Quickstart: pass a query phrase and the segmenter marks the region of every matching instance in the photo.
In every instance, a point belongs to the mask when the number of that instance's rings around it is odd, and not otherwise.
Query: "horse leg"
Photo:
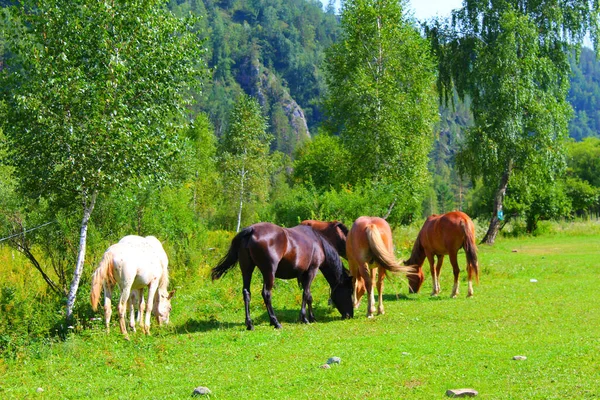
[[[313,269],[315,270],[310,270],[301,275],[300,279],[300,283],[303,288],[303,293],[301,310],[300,315],[300,322],[305,323],[311,323],[315,321],[312,306],[313,298],[310,289],[311,284],[316,274],[317,269]],[[307,317],[306,306],[308,306],[308,319]]]
[[[272,297],[272,289],[274,285],[274,272],[263,272],[264,284],[263,283],[262,295],[270,320],[270,324],[277,329],[281,329],[281,325],[278,321],[273,310],[271,301]],[[271,269],[271,271],[275,271],[275,269]]]
[[[364,282],[368,296],[367,315],[368,318],[372,318],[375,311],[375,304],[373,286],[373,280],[371,277],[371,271],[367,262],[363,262],[360,267],[360,274]]]
[[[430,265],[430,270],[432,278],[432,283],[433,287],[432,291],[431,296],[437,296],[439,293],[439,285],[438,278],[436,274],[436,270],[434,266],[434,255],[430,253],[427,253],[427,258]]]
[[[112,291],[113,288],[107,285],[104,285],[104,301],[105,321],[105,325],[107,333],[110,333],[110,321],[112,313],[111,303]]]
[[[130,288],[125,286],[122,290],[118,306],[118,311],[120,327],[121,332],[126,340],[129,340],[129,338],[126,327],[125,316],[127,309],[127,304],[130,294]]]
[[[474,293],[473,292],[473,286],[472,281],[473,273],[474,273],[472,265],[470,264],[468,260],[467,259],[467,263],[468,283],[468,292],[467,297],[472,297]]]
[[[452,253],[449,255],[451,264],[452,264],[454,277],[454,285],[451,296],[453,298],[457,297],[459,293],[459,275],[460,271],[457,260],[457,253],[452,254]]]
[[[136,304],[137,302],[137,297],[136,299],[132,299],[131,295],[127,302],[127,308],[129,311],[130,316],[129,321],[129,326],[133,332],[136,332],[135,313],[134,301]]]
[[[356,309],[359,307],[361,298],[364,293],[364,282],[358,270],[357,262],[354,259],[349,253],[348,255],[348,264],[351,277],[352,275],[353,288],[352,299],[354,308]]]
[[[383,303],[383,295],[384,283],[384,279],[386,275],[386,271],[383,267],[379,266],[377,270],[378,270],[377,277],[378,302],[378,314],[383,314],[385,313]],[[375,270],[376,269],[372,269],[372,275]],[[374,280],[374,276],[372,276],[373,281]]]
[[[245,323],[248,330],[254,330],[254,326],[250,316],[250,307],[251,293],[250,288],[252,276],[255,266],[251,258],[249,253],[246,251],[239,251],[239,264],[241,269],[243,282],[243,289],[242,291],[245,309]]]
[[[146,304],[146,308],[144,317],[144,321],[143,330],[145,334],[150,335],[150,325],[151,319],[152,309],[154,302],[154,297],[156,294],[158,287],[158,279],[153,280],[148,286],[148,299]]]
[[[440,279],[441,268],[444,260],[444,255],[439,255],[437,256],[436,275],[436,287],[435,289],[438,294],[441,292]]]
[[[146,305],[144,298],[144,290],[143,288],[139,290],[139,298],[138,313],[136,319],[137,324],[141,327],[142,327],[142,323],[144,320],[144,312]]]

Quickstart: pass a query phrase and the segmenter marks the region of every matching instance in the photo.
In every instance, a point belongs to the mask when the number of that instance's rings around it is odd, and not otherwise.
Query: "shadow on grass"
[[[407,295],[403,293],[393,294],[385,294],[384,292],[383,299],[385,301],[416,301],[417,297],[413,295]],[[376,294],[375,299],[377,302],[377,296]]]
[[[245,326],[243,321],[239,322],[221,321],[213,320],[215,319],[206,320],[188,319],[186,322],[180,325],[176,326],[174,331],[178,334],[182,334],[200,332],[206,332],[216,330],[224,330],[233,328],[237,328]]]
[[[245,329],[245,323],[242,315],[241,320],[236,322],[226,321],[189,319],[182,324],[174,327],[175,334],[182,334],[200,332],[206,332],[216,330],[241,329]],[[280,323],[285,324],[302,324],[299,320],[300,309],[287,309],[274,309],[275,314]],[[329,308],[322,308],[314,307],[313,311],[316,319],[315,323],[326,323],[334,321],[341,320],[341,316],[335,310],[335,314],[331,312]],[[250,315],[255,326],[270,325],[270,320],[268,314],[265,309],[260,315]]]

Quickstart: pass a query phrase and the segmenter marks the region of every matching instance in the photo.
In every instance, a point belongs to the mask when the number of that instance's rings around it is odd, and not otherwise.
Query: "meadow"
[[[210,251],[197,272],[176,280],[177,294],[173,300],[172,325],[160,328],[153,324],[151,337],[135,332],[129,342],[122,339],[114,316],[110,334],[105,333],[102,321],[93,321],[92,328],[73,332],[63,341],[35,345],[13,359],[0,359],[0,397],[12,399],[145,398],[189,398],[197,385],[209,387],[213,399],[399,399],[443,399],[447,389],[474,388],[482,399],[519,399],[600,398],[600,313],[598,287],[600,244],[600,224],[596,223],[554,225],[550,232],[540,236],[500,237],[494,246],[479,245],[480,279],[473,298],[466,298],[466,273],[462,270],[460,297],[451,299],[452,273],[447,259],[441,272],[442,295],[430,298],[431,280],[427,266],[425,282],[419,294],[408,294],[405,281],[396,277],[386,280],[384,301],[387,313],[367,320],[365,298],[352,320],[341,320],[338,313],[327,304],[329,288],[321,274],[313,284],[317,322],[306,326],[297,322],[302,294],[295,281],[277,281],[272,302],[283,329],[275,330],[269,324],[260,293],[261,277],[257,272],[253,278],[251,311],[256,331],[245,331],[240,271],[236,268],[219,281],[210,282],[209,269],[226,250],[223,246]],[[399,257],[406,259],[413,231],[394,233]],[[341,363],[328,369],[319,368],[332,356],[341,357]],[[459,263],[464,270],[464,254],[459,253]],[[512,360],[516,355],[527,356],[525,360]]]

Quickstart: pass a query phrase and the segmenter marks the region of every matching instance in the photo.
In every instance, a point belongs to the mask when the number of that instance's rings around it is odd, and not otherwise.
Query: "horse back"
[[[471,232],[471,234],[474,238],[474,224],[467,214],[459,211],[454,211],[441,215],[433,215],[427,218],[419,234],[419,240],[425,251],[437,255],[455,254],[464,244],[467,239],[467,232]]]
[[[148,285],[153,281],[159,281],[163,274],[163,265],[156,252],[152,250],[149,246],[141,243],[136,244],[132,243],[120,243],[112,245],[109,249],[113,262],[113,274],[117,282],[121,288],[128,286],[134,289],[142,288]]]

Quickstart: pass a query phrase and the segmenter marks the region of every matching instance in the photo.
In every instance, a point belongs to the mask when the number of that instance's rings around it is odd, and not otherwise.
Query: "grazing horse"
[[[300,224],[309,226],[323,235],[334,247],[341,257],[346,258],[346,245],[348,230],[344,224],[338,221],[329,222],[313,220],[304,220]]]
[[[119,242],[109,247],[105,252],[101,261],[92,276],[92,290],[90,296],[92,306],[95,312],[98,306],[101,288],[104,289],[105,324],[108,333],[111,314],[111,296],[115,285],[119,286],[121,293],[118,308],[120,327],[121,332],[127,340],[129,339],[125,322],[125,314],[128,307],[133,311],[133,303],[140,305],[140,313],[142,313],[141,306],[144,287],[148,287],[148,298],[145,305],[146,313],[143,325],[144,333],[149,334],[151,314],[153,310],[160,324],[168,323],[171,309],[170,300],[175,292],[167,293],[167,287],[169,282],[168,269],[168,258],[159,240],[152,236],[142,237],[130,235],[125,237]],[[129,299],[132,291],[137,292],[133,299]],[[135,326],[132,316],[131,323]]]
[[[331,288],[331,299],[343,318],[353,317],[351,278],[343,267],[342,263],[335,249],[324,237],[308,226],[301,225],[291,228],[285,228],[269,223],[257,223],[244,229],[233,238],[228,252],[212,270],[211,274],[212,280],[218,279],[238,263],[241,269],[243,281],[243,295],[246,316],[245,321],[248,330],[253,330],[254,326],[250,316],[250,285],[253,271],[257,266],[263,276],[262,296],[270,319],[270,324],[279,329],[281,326],[274,313],[271,302],[271,293],[275,278],[286,279],[296,278],[303,289],[302,305],[299,320],[304,323],[315,321],[312,309],[312,296],[309,287],[320,268]],[[306,309],[308,305],[308,317]]]
[[[459,293],[459,268],[457,260],[458,249],[463,248],[466,254],[468,278],[468,297],[473,295],[472,275],[479,283],[479,271],[477,259],[477,249],[475,239],[475,230],[473,222],[464,212],[454,211],[441,215],[433,215],[428,217],[420,231],[413,246],[411,257],[404,263],[415,265],[416,274],[409,278],[409,290],[414,293],[418,292],[424,279],[422,268],[425,258],[429,261],[433,284],[432,296],[437,296],[440,292],[439,278],[444,256],[448,254],[453,268],[454,278],[454,286],[450,297],[456,297]],[[434,267],[434,256],[437,256],[437,266]]]
[[[366,289],[368,297],[367,317],[371,318],[375,312],[373,284],[377,278],[378,300],[378,314],[384,314],[383,299],[383,280],[387,271],[398,273],[410,274],[413,268],[412,266],[403,266],[395,257],[393,251],[392,233],[388,223],[383,218],[362,216],[356,219],[347,237],[346,253],[351,273],[354,283],[354,306],[358,307],[360,300]]]

